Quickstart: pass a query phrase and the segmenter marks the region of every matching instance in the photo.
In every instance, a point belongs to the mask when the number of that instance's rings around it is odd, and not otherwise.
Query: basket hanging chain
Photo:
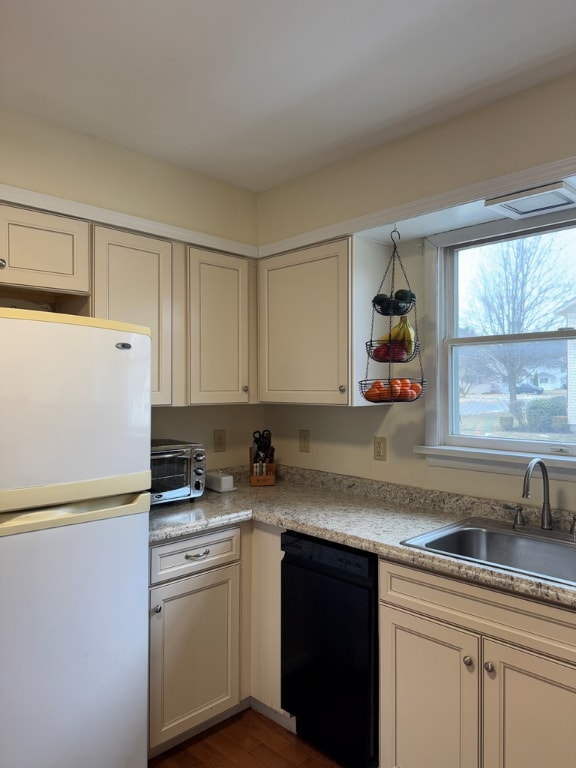
[[[391,295],[394,291],[396,264],[398,264],[404,278],[408,290],[412,290],[398,250],[398,243],[401,237],[398,230],[395,225],[390,235],[393,245],[391,254],[377,292],[381,294],[387,278],[390,272],[390,284]],[[373,306],[372,313],[372,318],[370,332],[370,343],[374,342],[374,328],[376,311]],[[421,381],[424,381],[423,367],[419,348],[416,355],[418,361]],[[414,303],[414,323],[416,331],[415,343],[418,344],[418,322],[416,305]],[[392,360],[388,359],[388,380],[390,380],[392,373]],[[365,379],[368,379],[370,360],[370,355],[367,356]],[[392,329],[393,316],[389,315],[389,337]]]

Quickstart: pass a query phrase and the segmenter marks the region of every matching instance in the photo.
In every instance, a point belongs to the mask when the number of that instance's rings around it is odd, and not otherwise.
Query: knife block
[[[275,463],[265,463],[254,465],[254,452],[252,448],[250,448],[249,455],[250,460],[249,467],[249,478],[250,486],[257,487],[268,486],[272,486],[276,484],[276,480]],[[263,474],[259,474],[255,469],[255,466],[262,466],[262,470]]]

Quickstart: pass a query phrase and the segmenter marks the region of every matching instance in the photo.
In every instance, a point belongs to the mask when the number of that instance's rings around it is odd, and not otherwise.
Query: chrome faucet
[[[549,498],[549,478],[547,469],[544,461],[540,458],[536,457],[530,461],[525,472],[522,497],[525,498],[530,498],[530,481],[534,470],[536,466],[540,466],[543,483],[543,502],[541,518],[541,528],[545,530],[552,530],[552,519]]]

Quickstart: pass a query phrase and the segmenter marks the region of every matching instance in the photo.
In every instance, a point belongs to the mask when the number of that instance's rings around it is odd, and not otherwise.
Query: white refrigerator
[[[0,308],[0,767],[5,768],[145,768],[147,761],[148,629],[147,585],[150,466],[150,337],[148,329],[98,319]]]

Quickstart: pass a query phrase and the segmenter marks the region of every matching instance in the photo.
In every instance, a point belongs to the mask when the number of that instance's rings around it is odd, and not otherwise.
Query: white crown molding
[[[260,258],[306,246],[318,242],[359,233],[365,230],[396,223],[403,220],[474,201],[514,192],[558,180],[576,174],[576,156],[561,161],[557,161],[463,187],[390,208],[381,210],[271,243],[258,247],[258,254]]]
[[[163,223],[26,189],[0,184],[0,200],[39,209],[157,236],[198,246],[255,258],[261,258],[282,252],[304,247],[314,243],[360,233],[365,230],[385,225],[470,202],[513,192],[576,175],[576,155],[561,161],[557,161],[463,187],[329,225],[262,246],[250,245]]]
[[[108,225],[131,230],[189,244],[249,257],[257,257],[258,251],[256,246],[238,242],[175,226],[83,203],[8,185],[0,184],[0,201],[41,209],[53,213],[57,213]]]

